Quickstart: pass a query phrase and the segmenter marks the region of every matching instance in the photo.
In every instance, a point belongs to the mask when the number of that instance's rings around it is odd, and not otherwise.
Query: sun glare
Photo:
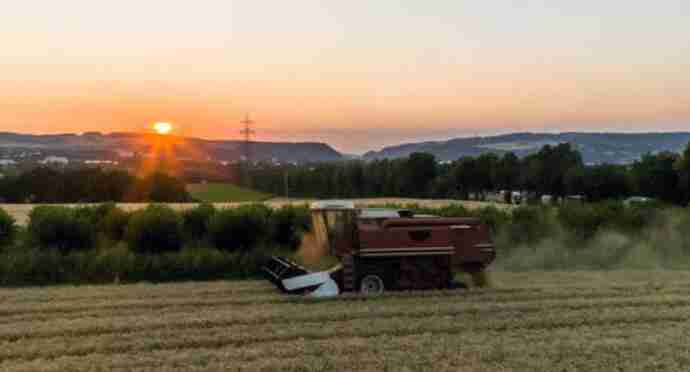
[[[153,129],[159,134],[164,135],[170,133],[173,128],[171,124],[166,122],[158,122],[154,124]]]

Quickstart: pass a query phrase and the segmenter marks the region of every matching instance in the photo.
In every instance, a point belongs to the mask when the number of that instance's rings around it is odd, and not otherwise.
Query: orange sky
[[[147,131],[156,120],[174,123],[176,134],[212,138],[238,138],[243,113],[252,112],[259,140],[325,141],[344,151],[358,152],[400,142],[512,131],[604,130],[635,131],[690,129],[690,50],[687,45],[689,7],[684,1],[630,2],[625,8],[593,1],[526,1],[520,7],[511,2],[425,4],[411,1],[344,2],[305,1],[289,5],[236,0],[198,3],[151,0],[143,4],[132,0],[97,5],[83,0],[57,4],[31,0],[6,6],[0,20],[0,131],[43,133],[98,131]]]

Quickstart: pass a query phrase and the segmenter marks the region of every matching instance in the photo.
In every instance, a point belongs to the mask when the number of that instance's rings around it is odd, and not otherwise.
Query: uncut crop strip
[[[392,297],[354,297],[341,300],[328,300],[288,301],[280,300],[247,313],[244,305],[256,305],[255,301],[247,303],[221,299],[203,300],[190,299],[183,301],[164,301],[160,303],[146,303],[141,301],[111,304],[115,307],[101,305],[83,308],[51,308],[46,311],[33,312],[26,309],[7,309],[0,323],[17,323],[23,320],[34,322],[40,320],[54,321],[62,319],[78,318],[82,316],[108,316],[108,319],[139,314],[149,315],[151,309],[185,313],[191,308],[200,311],[212,311],[217,308],[229,317],[234,313],[242,315],[260,316],[269,313],[290,314],[292,309],[297,309],[295,315],[320,313],[349,312],[357,309],[376,310],[391,308],[411,308],[417,305],[427,306],[446,305],[489,308],[499,308],[513,306],[532,306],[537,308],[545,306],[558,306],[572,304],[596,304],[605,306],[609,303],[625,304],[630,303],[652,303],[683,302],[689,299],[687,290],[673,290],[632,293],[628,292],[598,293],[588,293],[576,295],[564,295],[544,294],[524,296],[504,295],[468,296],[461,292],[449,293],[437,292],[419,293],[415,295],[404,295]]]
[[[322,314],[327,314],[332,317],[338,317],[341,313],[354,315],[363,309],[370,317],[372,311],[378,313],[382,310],[401,308],[397,312],[406,312],[420,305],[426,308],[434,308],[438,306],[449,306],[462,307],[469,311],[493,312],[512,307],[516,307],[523,311],[538,311],[545,308],[573,308],[593,306],[645,306],[655,304],[671,306],[683,306],[690,303],[689,294],[683,291],[679,294],[669,293],[639,294],[632,296],[584,296],[564,298],[540,298],[529,300],[516,298],[473,301],[465,298],[452,298],[453,302],[448,303],[448,297],[393,297],[373,303],[369,301],[281,302],[260,310],[252,309],[250,320],[245,319],[247,312],[223,301],[178,303],[157,307],[155,311],[164,312],[168,316],[180,315],[186,316],[192,309],[199,314],[220,311],[227,318],[239,322],[296,321],[308,314],[308,318]],[[123,308],[99,308],[73,312],[27,313],[20,312],[0,318],[0,324],[11,324],[16,328],[27,322],[34,330],[39,322],[56,322],[82,319],[92,326],[95,319],[105,318],[111,321],[121,318],[131,319],[137,316],[145,316],[151,313],[151,307],[130,306]],[[71,327],[77,328],[77,324],[71,323]],[[239,315],[241,319],[234,319]]]
[[[105,303],[106,302],[113,303],[120,301],[142,301],[146,300],[150,301],[161,300],[189,300],[190,296],[197,300],[213,299],[234,298],[248,294],[253,295],[245,298],[252,298],[256,296],[273,297],[280,297],[274,288],[263,287],[261,288],[211,290],[182,293],[180,291],[168,293],[136,293],[118,292],[94,295],[63,297],[53,297],[43,296],[39,298],[33,297],[32,298],[22,297],[10,299],[0,299],[0,306],[13,306],[40,307],[42,303],[53,307],[57,304]]]
[[[240,295],[262,293],[276,293],[275,288],[269,285],[264,281],[251,281],[221,282],[213,282],[158,284],[100,285],[96,286],[91,285],[70,287],[66,286],[39,288],[7,289],[0,289],[0,303],[18,303],[22,302],[29,303],[35,302],[72,301],[101,299],[154,298],[184,298],[192,295],[196,297],[206,295]]]
[[[295,363],[295,367],[307,365],[322,366],[325,360],[345,369],[359,368],[384,367],[380,363],[385,361],[385,366],[390,368],[392,364],[408,368],[415,366],[422,370],[427,370],[432,364],[435,370],[447,368],[451,370],[468,367],[468,360],[473,365],[480,366],[479,361],[503,361],[511,356],[514,362],[522,362],[527,355],[533,358],[526,370],[536,370],[547,365],[548,359],[561,359],[565,356],[582,355],[573,362],[594,367],[588,370],[605,370],[611,365],[603,358],[592,358],[592,351],[609,355],[624,352],[630,361],[630,367],[639,361],[639,352],[634,348],[638,345],[609,345],[601,340],[601,336],[583,340],[577,333],[562,334],[559,336],[576,338],[575,342],[564,342],[545,333],[538,334],[533,347],[526,347],[524,334],[529,332],[512,332],[512,340],[502,339],[506,333],[477,338],[472,334],[450,335],[420,335],[396,337],[380,336],[369,339],[357,338],[317,341],[310,340],[299,348],[285,351],[281,346],[281,353],[267,352],[256,355],[256,349],[251,349],[251,356],[243,355],[231,355],[232,359],[216,359],[209,367],[227,366],[227,360],[241,360],[243,367],[283,367],[286,359]],[[672,328],[664,328],[671,331],[662,333],[667,343],[656,343],[653,348],[646,348],[647,352],[663,353],[668,347],[678,351],[684,344],[683,336]],[[559,349],[552,351],[547,349],[554,344],[558,344]],[[637,335],[623,334],[628,337]]]
[[[0,304],[64,301],[111,299],[185,298],[191,296],[234,295],[275,293],[275,289],[264,281],[244,281],[234,282],[218,281],[216,282],[160,284],[99,285],[46,287],[19,289],[0,289]],[[491,289],[490,293],[501,293],[521,291],[556,292],[615,290],[629,290],[633,291],[672,288],[690,288],[690,273],[675,272],[617,272],[602,274],[595,274],[588,272],[535,274],[531,273],[520,274],[512,273],[493,273],[499,282],[504,281],[511,285],[506,288]],[[599,278],[593,281],[592,276]],[[597,285],[589,285],[592,281]]]
[[[432,364],[436,370],[481,369],[554,370],[602,370],[617,366],[626,370],[647,369],[689,370],[690,353],[685,336],[690,333],[690,282],[666,272],[653,276],[635,273],[629,283],[618,279],[591,286],[573,280],[580,275],[592,278],[591,273],[537,273],[537,279],[517,287],[484,290],[393,293],[377,297],[345,296],[324,301],[278,295],[273,288],[262,282],[229,282],[110,286],[71,287],[12,290],[0,290],[0,309],[9,311],[0,317],[0,370],[82,370],[116,368],[127,370],[223,370],[241,365],[243,369],[296,370],[374,370],[427,369]],[[539,285],[541,276],[571,283],[565,286]],[[505,274],[504,278],[515,278],[521,275]]]
[[[65,355],[82,355],[93,353],[131,352],[141,347],[147,350],[192,347],[220,347],[224,345],[241,345],[283,340],[288,341],[304,337],[320,339],[334,337],[375,336],[381,333],[407,335],[427,332],[444,333],[457,333],[471,331],[543,328],[574,327],[585,325],[659,323],[690,320],[690,305],[685,302],[647,302],[634,305],[614,303],[609,306],[599,306],[595,303],[549,310],[550,306],[529,309],[518,307],[505,308],[490,312],[447,304],[430,309],[420,306],[412,310],[403,311],[395,306],[372,313],[365,311],[354,315],[346,313],[292,319],[286,315],[284,320],[269,322],[259,318],[248,322],[228,321],[219,314],[215,321],[208,316],[195,321],[176,323],[168,318],[160,319],[157,324],[154,317],[147,319],[147,323],[127,329],[119,326],[109,330],[106,326],[77,330],[65,328],[52,335],[20,333],[13,337],[4,337],[4,350],[0,352],[0,359],[23,358],[47,358]],[[37,354],[27,354],[31,350],[37,350]]]
[[[683,287],[658,290],[642,287],[611,290],[610,291],[585,289],[566,293],[560,292],[530,290],[478,291],[439,291],[396,293],[390,295],[377,297],[344,296],[328,300],[315,300],[298,297],[287,297],[277,294],[250,296],[225,296],[217,298],[198,298],[192,294],[185,298],[156,298],[148,300],[141,299],[122,301],[104,301],[92,302],[87,300],[76,302],[64,302],[29,304],[21,303],[15,306],[7,305],[0,311],[0,324],[26,320],[68,319],[77,317],[81,314],[89,315],[109,314],[120,314],[190,308],[234,307],[251,306],[270,307],[274,308],[293,304],[316,305],[321,306],[333,302],[339,308],[351,303],[377,303],[394,301],[405,303],[420,301],[426,303],[445,302],[449,300],[456,302],[489,303],[578,299],[619,298],[659,295],[690,295],[690,289]]]
[[[674,314],[663,313],[653,318],[642,316],[620,316],[623,314],[610,314],[606,316],[596,316],[592,313],[576,314],[571,312],[554,324],[537,317],[518,318],[513,321],[519,324],[507,329],[493,322],[485,326],[471,326],[470,322],[460,320],[460,324],[454,324],[459,319],[447,319],[447,317],[434,317],[411,324],[407,319],[394,319],[381,322],[355,322],[335,327],[326,325],[324,330],[319,324],[309,325],[308,329],[294,328],[277,335],[272,331],[267,333],[262,329],[257,336],[251,329],[243,330],[236,328],[207,329],[189,333],[181,334],[176,338],[165,334],[144,334],[139,337],[122,337],[114,336],[109,340],[88,340],[86,345],[76,344],[66,351],[56,350],[56,356],[59,360],[95,355],[128,354],[135,358],[140,352],[173,351],[177,353],[186,349],[210,349],[247,348],[248,354],[253,355],[268,343],[287,345],[304,340],[340,345],[343,339],[361,339],[363,344],[370,345],[368,339],[384,338],[393,340],[398,338],[433,334],[437,341],[441,338],[445,340],[459,339],[465,342],[478,334],[496,332],[502,335],[507,333],[538,333],[544,335],[563,330],[593,329],[592,324],[600,328],[633,329],[654,324],[654,329],[669,329],[675,332],[684,327],[686,333],[688,325],[685,321],[661,322],[663,318]],[[44,360],[51,357],[37,345],[38,354],[31,354],[32,350],[25,350],[22,358],[3,358],[6,363],[20,363],[38,358]],[[584,322],[577,320],[583,316],[594,317],[593,322]],[[236,357],[235,361],[256,360],[252,357]],[[275,356],[277,349],[269,355]],[[623,323],[630,327],[620,327]]]
[[[160,311],[172,308],[237,307],[273,307],[291,304],[311,304],[320,306],[331,301],[340,307],[345,303],[377,303],[393,301],[433,303],[435,301],[446,301],[482,303],[532,301],[578,299],[619,298],[649,295],[690,295],[690,289],[684,287],[656,289],[643,287],[609,290],[599,290],[583,289],[579,291],[564,292],[542,291],[532,289],[496,291],[441,291],[396,293],[379,297],[345,296],[328,300],[314,300],[297,297],[288,297],[278,294],[215,298],[195,298],[192,294],[187,298],[161,299],[143,300],[103,301],[93,302],[86,300],[79,302],[62,302],[33,304],[5,305],[0,312],[1,318],[11,321],[36,318],[45,320],[62,317],[68,319],[82,313],[148,311]]]
[[[459,334],[424,334],[394,337],[385,334],[369,338],[357,337],[318,340],[300,339],[288,343],[276,342],[235,347],[205,348],[193,348],[170,350],[157,350],[115,354],[91,354],[83,356],[66,356],[50,362],[50,367],[74,371],[96,365],[102,368],[122,368],[128,370],[135,368],[189,368],[190,361],[203,361],[208,368],[230,367],[239,363],[248,368],[263,366],[278,368],[294,362],[296,366],[318,365],[326,360],[346,368],[380,366],[383,357],[386,362],[408,367],[412,364],[426,367],[433,361],[435,369],[439,367],[466,366],[465,361],[482,362],[491,366],[492,362],[511,360],[530,370],[537,370],[549,366],[548,362],[564,361],[564,355],[569,357],[567,364],[589,364],[591,370],[602,370],[602,366],[611,365],[607,358],[624,353],[631,367],[640,362],[640,354],[636,349],[644,344],[646,352],[661,356],[672,353],[670,361],[685,349],[685,336],[690,330],[687,323],[669,323],[662,326],[645,324],[623,328],[612,325],[595,328],[581,327],[557,329],[546,332],[539,330],[521,330],[474,332]],[[45,366],[45,361],[13,360],[0,366],[33,369],[38,366]],[[628,340],[623,343],[614,340]]]

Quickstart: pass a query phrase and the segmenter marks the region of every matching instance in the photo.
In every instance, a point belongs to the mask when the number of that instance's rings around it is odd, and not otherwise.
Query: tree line
[[[94,203],[111,201],[116,202],[182,202],[191,201],[191,197],[187,192],[184,182],[176,178],[161,172],[155,172],[139,177],[131,174],[124,170],[110,170],[86,167],[73,169],[55,169],[47,167],[38,167],[17,175],[0,179],[0,201],[7,203]]]
[[[298,197],[343,198],[389,196],[393,197],[444,198],[468,199],[472,197],[483,199],[489,192],[501,190],[516,190],[529,192],[536,196],[547,195],[562,197],[569,195],[581,195],[592,201],[621,198],[636,195],[658,199],[672,204],[687,205],[690,200],[690,143],[683,154],[668,152],[645,155],[633,164],[625,165],[604,164],[596,165],[585,165],[579,152],[568,143],[545,145],[536,153],[520,158],[510,152],[500,155],[488,153],[476,157],[466,156],[451,162],[439,163],[432,154],[424,153],[414,153],[405,158],[366,161],[358,160],[300,165],[261,165],[251,170],[251,184],[255,188],[268,193]]]

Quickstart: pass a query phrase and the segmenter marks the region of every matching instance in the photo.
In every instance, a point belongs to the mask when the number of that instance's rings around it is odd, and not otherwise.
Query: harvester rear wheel
[[[380,294],[384,292],[385,288],[383,279],[377,275],[366,275],[360,282],[360,293],[365,295]]]

